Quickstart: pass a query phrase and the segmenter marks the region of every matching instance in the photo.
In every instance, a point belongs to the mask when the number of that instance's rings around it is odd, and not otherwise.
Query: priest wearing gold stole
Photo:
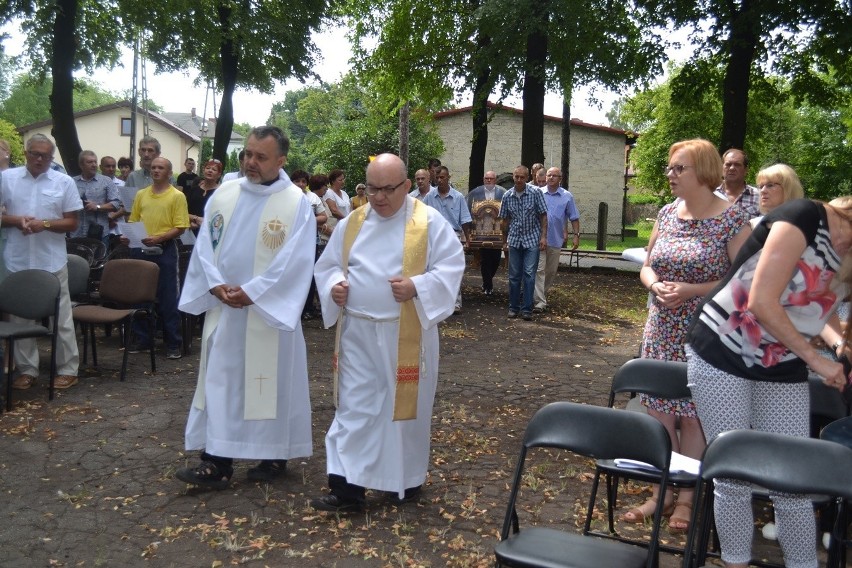
[[[200,465],[177,470],[177,479],[211,489],[225,489],[231,481],[233,458],[263,460],[247,471],[249,480],[268,481],[284,473],[287,459],[312,455],[311,417],[305,344],[300,317],[311,279],[310,267],[315,257],[316,222],[308,201],[282,170],[290,143],[281,130],[275,127],[258,127],[250,132],[245,150],[245,177],[222,184],[208,201],[181,298],[180,309],[193,314],[206,313],[201,349],[198,384],[186,428],[185,445],[188,450],[203,449]]]
[[[381,154],[366,168],[366,192],[370,204],[359,208],[340,222],[314,269],[325,326],[338,325],[334,362],[336,415],[326,437],[327,467],[330,494],[311,501],[315,509],[338,512],[363,510],[366,487],[391,493],[396,502],[415,500],[426,477],[429,458],[431,417],[438,372],[438,323],[452,314],[465,265],[463,250],[450,224],[435,210],[408,195],[411,186],[404,163],[394,154]]]

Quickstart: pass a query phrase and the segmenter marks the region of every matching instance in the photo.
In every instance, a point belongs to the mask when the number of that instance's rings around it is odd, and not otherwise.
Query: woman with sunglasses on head
[[[215,190],[219,187],[223,169],[221,161],[214,159],[206,161],[202,171],[202,176],[195,179],[189,189],[185,192],[190,222],[190,228],[196,236],[203,221],[204,209],[207,202]]]
[[[641,357],[674,361],[686,361],[684,342],[692,315],[701,300],[724,277],[737,253],[750,232],[748,222],[750,215],[743,209],[714,194],[714,190],[722,181],[722,160],[715,146],[706,140],[694,139],[674,143],[669,150],[669,160],[665,170],[671,191],[676,200],[662,208],[651,233],[646,260],[640,272],[640,280],[651,293],[648,318],[643,333]],[[669,400],[642,395],[641,400],[650,415],[660,421],[669,433],[674,451],[696,459],[702,458],[705,442],[694,404],[690,399]],[[676,532],[687,531],[691,515],[692,490],[681,489],[677,498],[667,490],[664,510],[669,516],[669,529]],[[631,509],[622,516],[622,521],[640,523],[654,514],[659,488],[654,486],[652,497],[641,506]]]

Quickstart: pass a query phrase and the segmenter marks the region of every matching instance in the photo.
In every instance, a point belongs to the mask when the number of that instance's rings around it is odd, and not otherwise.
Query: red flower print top
[[[700,307],[687,340],[694,351],[707,362],[722,370],[747,379],[778,382],[801,382],[807,379],[806,364],[764,329],[755,315],[746,310],[755,270],[772,222],[785,220],[800,229],[808,243],[779,301],[796,329],[808,339],[818,334],[847,292],[843,284],[834,278],[842,260],[832,248],[824,204],[804,199],[799,199],[784,204],[765,217],[742,248],[728,274],[716,289],[707,296]]]

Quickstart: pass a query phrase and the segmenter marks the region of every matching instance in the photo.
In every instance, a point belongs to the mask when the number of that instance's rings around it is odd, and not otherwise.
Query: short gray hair
[[[81,151],[78,157],[78,162],[81,166],[83,163],[84,158],[89,157],[89,156],[94,157],[97,161],[97,157],[96,155],[93,151],[89,150],[84,150],[82,151]]]
[[[151,136],[145,136],[139,141],[139,145],[140,149],[143,145],[153,145],[156,151],[159,155],[161,152],[161,145],[159,141],[155,138]]]
[[[37,133],[31,136],[26,142],[25,148],[28,152],[30,150],[33,144],[40,143],[48,143],[51,147],[51,154],[55,153],[55,149],[56,147],[53,141],[48,137],[43,134]]]

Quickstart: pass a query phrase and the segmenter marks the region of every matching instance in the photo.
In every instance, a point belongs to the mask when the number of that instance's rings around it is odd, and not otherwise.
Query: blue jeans
[[[531,313],[533,308],[533,301],[535,285],[535,279],[540,253],[538,247],[532,248],[518,248],[510,246],[508,262],[509,296],[509,310],[514,312]],[[521,293],[523,287],[523,302],[521,305]]]
[[[157,294],[158,301],[156,306],[157,312],[164,329],[164,338],[167,349],[172,350],[180,348],[182,344],[181,329],[181,317],[178,308],[178,301],[180,289],[178,266],[178,258],[177,239],[164,243],[162,255],[147,255],[142,253],[140,249],[134,249],[134,257],[156,263],[160,269],[158,281]],[[146,322],[135,320],[133,324],[133,333],[139,345],[146,347],[153,342],[153,338],[149,337],[149,330]]]

